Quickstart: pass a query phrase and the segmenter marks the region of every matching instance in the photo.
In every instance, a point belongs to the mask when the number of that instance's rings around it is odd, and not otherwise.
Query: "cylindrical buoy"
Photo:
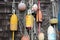
[[[23,40],[30,40],[30,37],[27,35],[22,35],[24,36],[20,39]]]
[[[33,23],[34,19],[33,15],[29,14],[27,14],[26,17],[26,28],[32,28],[33,27]]]
[[[57,24],[58,23],[58,19],[56,18],[52,18],[54,19],[50,19],[49,23],[52,24]]]
[[[18,19],[15,13],[14,12],[10,19],[10,30],[12,31],[16,31],[17,30],[18,20]]]
[[[37,4],[34,4],[32,7],[33,12],[34,11],[37,11],[38,7]]]
[[[40,1],[38,0],[38,7],[36,17],[36,21],[38,22],[42,22],[42,13],[40,9]]]
[[[27,10],[26,9],[26,4],[21,1],[18,5],[18,9],[21,11]]]
[[[18,20],[18,19],[15,13],[14,12],[10,19],[10,29],[12,32],[12,40],[14,40],[14,31],[18,30],[17,29],[18,22],[17,24]]]
[[[54,28],[50,25],[48,28],[47,32],[48,36],[48,40],[56,40],[56,33]]]
[[[33,16],[30,9],[29,9],[27,14],[25,18],[26,26],[27,29],[29,29],[33,28],[34,17]]]
[[[44,40],[44,33],[42,32],[38,34],[38,39],[40,40]]]
[[[36,21],[38,22],[42,22],[42,14],[41,10],[38,10],[36,16]]]

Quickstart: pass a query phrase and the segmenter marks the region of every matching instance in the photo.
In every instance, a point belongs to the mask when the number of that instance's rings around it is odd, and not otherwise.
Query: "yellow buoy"
[[[28,28],[32,28],[33,27],[33,23],[34,19],[33,15],[29,14],[27,15],[26,16],[26,27]]]
[[[14,40],[14,31],[18,30],[17,29],[18,19],[15,13],[14,12],[10,19],[10,29],[12,32],[12,40]]]
[[[12,31],[16,31],[17,29],[17,23],[18,25],[17,21],[18,23],[18,19],[15,13],[14,12],[10,19],[10,30]]]
[[[57,24],[58,23],[58,19],[57,18],[53,18],[52,20],[51,18],[49,22],[52,24]]]

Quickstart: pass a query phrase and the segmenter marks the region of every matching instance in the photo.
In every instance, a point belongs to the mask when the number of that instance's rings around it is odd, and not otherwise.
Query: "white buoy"
[[[34,11],[37,11],[38,6],[36,5],[38,4],[34,4],[32,7],[33,12]]]
[[[24,11],[26,8],[26,4],[21,1],[18,5],[18,9],[21,11]]]
[[[42,32],[38,34],[38,39],[40,40],[44,40],[44,33]]]
[[[48,40],[56,40],[56,33],[54,28],[50,25],[48,28],[47,32],[48,36]]]

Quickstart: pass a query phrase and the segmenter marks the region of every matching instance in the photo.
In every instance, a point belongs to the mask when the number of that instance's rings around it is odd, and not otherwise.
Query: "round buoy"
[[[34,11],[37,11],[38,6],[36,5],[38,4],[34,4],[32,7],[33,12]]]
[[[16,31],[17,30],[18,20],[18,19],[15,13],[14,12],[10,19],[10,30],[12,31]]]
[[[51,18],[49,22],[52,24],[57,24],[58,23],[58,19],[57,18],[53,18],[52,20]]]
[[[18,9],[21,11],[24,11],[26,8],[26,4],[22,2],[21,1],[18,5]]]
[[[24,36],[20,39],[23,40],[30,40],[30,37],[27,35],[22,35]]]
[[[38,39],[40,40],[44,40],[44,32],[43,34],[42,32],[38,34]]]

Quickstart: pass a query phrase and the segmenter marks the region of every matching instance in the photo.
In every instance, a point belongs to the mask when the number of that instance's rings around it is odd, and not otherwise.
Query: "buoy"
[[[39,22],[37,21],[42,22],[42,15],[41,10],[38,10],[36,16],[36,21]]]
[[[29,10],[27,15],[26,16],[26,28],[30,29],[33,28],[34,17],[33,16],[30,12],[30,10]]]
[[[38,0],[38,7],[36,17],[36,21],[38,22],[42,22],[42,13],[40,9],[40,1]]]
[[[33,27],[33,16],[31,15],[26,15],[26,27]]]
[[[18,9],[21,11],[25,11],[26,9],[26,4],[21,1],[18,5]]]
[[[52,24],[57,24],[58,23],[58,19],[56,18],[52,18],[54,19],[50,19],[49,23]]]
[[[17,31],[18,19],[15,13],[14,12],[10,19],[10,29],[12,32],[12,40],[14,40],[14,31]]]
[[[48,36],[48,40],[56,40],[56,33],[54,28],[50,25],[48,28],[47,32]]]
[[[10,19],[10,30],[12,31],[16,31],[17,29],[18,22],[18,18],[14,12]]]
[[[22,35],[24,36],[20,39],[23,40],[30,40],[30,37],[27,35]]]
[[[41,31],[38,35],[38,39],[40,40],[44,40],[44,33],[42,32]]]
[[[32,7],[33,12],[34,11],[37,11],[38,7],[37,4],[34,4]]]

